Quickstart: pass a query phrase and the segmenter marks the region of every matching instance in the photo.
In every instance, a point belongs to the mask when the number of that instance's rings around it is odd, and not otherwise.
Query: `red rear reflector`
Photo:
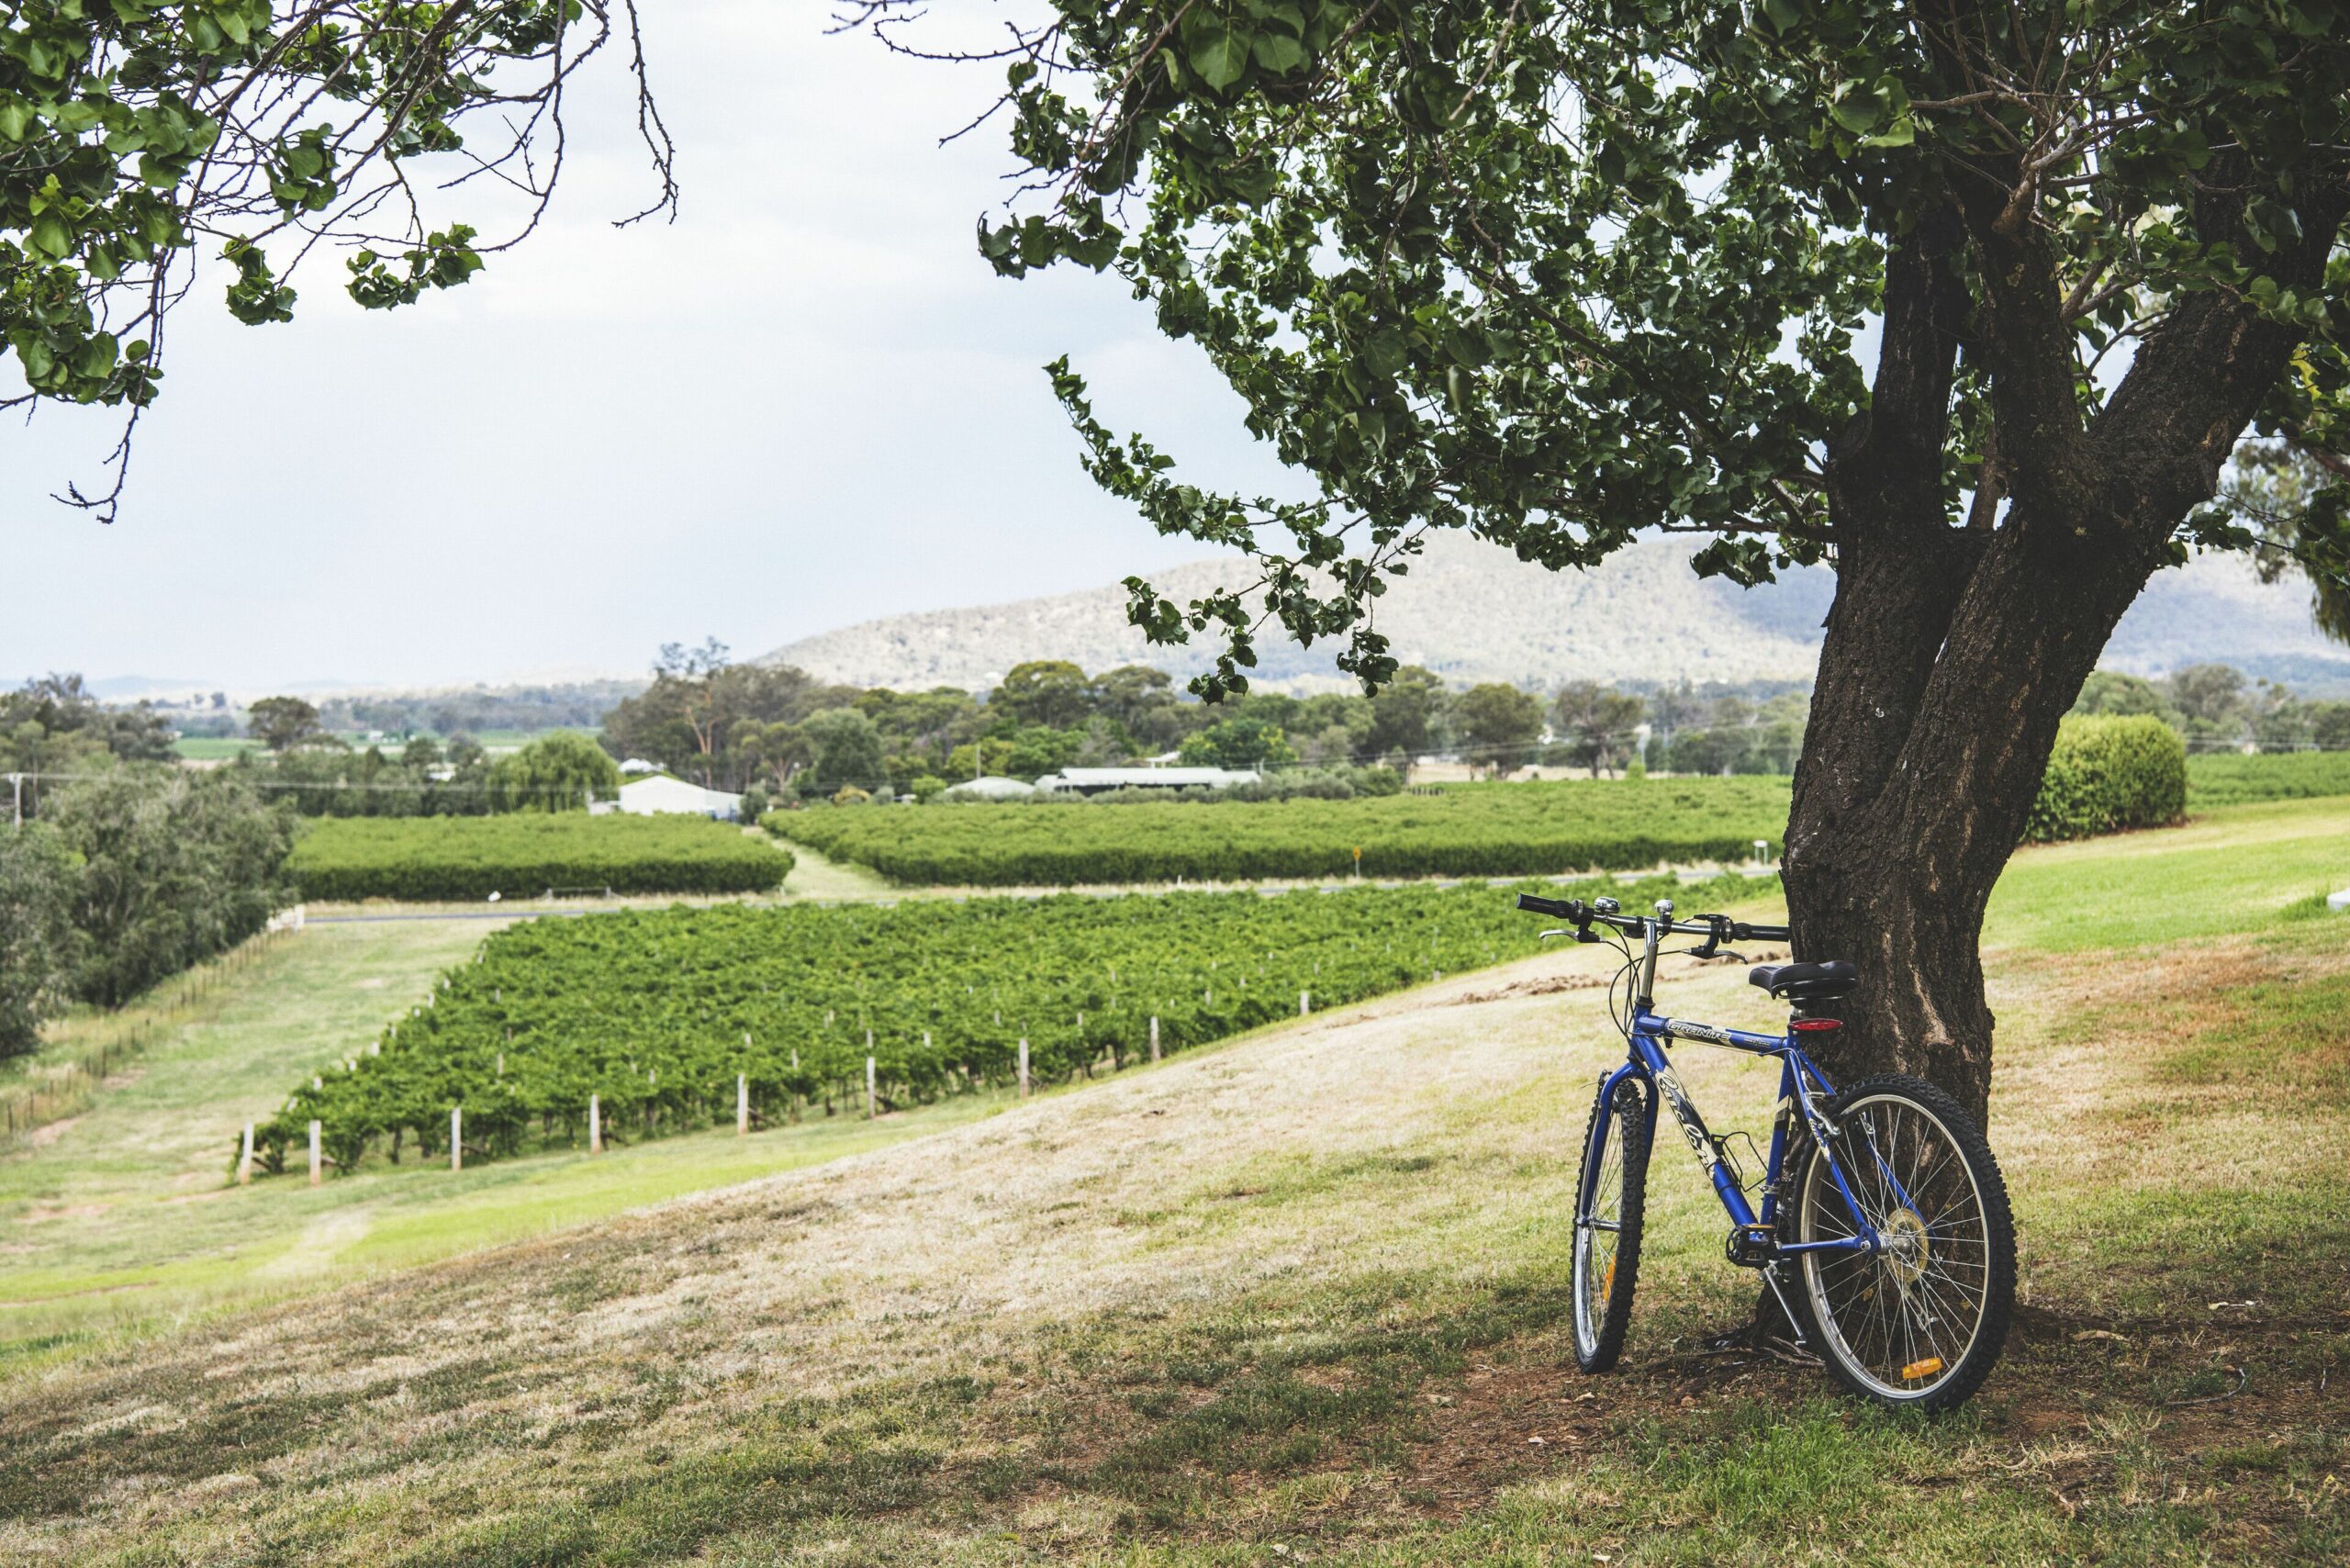
[[[1791,1027],[1797,1031],[1810,1032],[1836,1030],[1841,1027],[1841,1020],[1824,1018],[1794,1020]]]

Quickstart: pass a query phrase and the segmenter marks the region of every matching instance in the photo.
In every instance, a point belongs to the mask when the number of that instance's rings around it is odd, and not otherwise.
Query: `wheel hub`
[[[1878,1228],[1886,1245],[1883,1256],[1886,1266],[1903,1284],[1915,1283],[1924,1273],[1930,1260],[1928,1228],[1920,1216],[1913,1210],[1903,1206],[1890,1214]]]

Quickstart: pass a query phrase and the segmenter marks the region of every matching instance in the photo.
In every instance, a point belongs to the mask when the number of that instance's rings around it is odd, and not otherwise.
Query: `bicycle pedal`
[[[1774,1226],[1762,1225],[1733,1226],[1728,1236],[1725,1246],[1727,1260],[1734,1265],[1743,1267],[1764,1267],[1776,1256],[1777,1242]]]

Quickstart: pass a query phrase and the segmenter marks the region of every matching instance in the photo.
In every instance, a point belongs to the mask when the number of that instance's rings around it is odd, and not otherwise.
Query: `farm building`
[[[658,814],[665,813],[698,814],[724,822],[738,819],[741,795],[708,789],[662,773],[635,778],[620,786],[618,801],[595,802],[589,809],[595,813]]]
[[[1206,788],[1218,789],[1256,781],[1260,776],[1253,770],[1232,770],[1212,767],[1153,766],[1110,767],[1072,767],[1040,778],[1035,787],[1039,793],[1073,792],[1088,795],[1126,788],[1162,789]]]
[[[960,800],[1002,800],[1024,798],[1035,792],[1031,786],[1015,779],[995,776],[984,776],[955,785],[944,792],[946,796]]]

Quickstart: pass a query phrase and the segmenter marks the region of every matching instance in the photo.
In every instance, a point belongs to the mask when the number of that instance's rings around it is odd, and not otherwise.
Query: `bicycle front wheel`
[[[1595,1096],[1577,1195],[1571,1269],[1573,1350],[1580,1369],[1592,1372],[1606,1371],[1618,1359],[1628,1326],[1639,1258],[1651,1127],[1647,1092],[1639,1079],[1628,1077],[1617,1084],[1611,1103]]]
[[[1951,1409],[1974,1394],[1999,1356],[2012,1315],[2016,1271],[2013,1226],[2003,1180],[1982,1132],[1948,1094],[1922,1079],[1891,1074],[1853,1084],[1830,1105],[1835,1168],[1815,1142],[1795,1193],[1798,1241],[1836,1241],[1862,1235],[1852,1206],[1885,1242],[1882,1252],[1813,1250],[1800,1254],[1799,1294],[1818,1354],[1848,1390],[1882,1406],[1931,1412]]]

